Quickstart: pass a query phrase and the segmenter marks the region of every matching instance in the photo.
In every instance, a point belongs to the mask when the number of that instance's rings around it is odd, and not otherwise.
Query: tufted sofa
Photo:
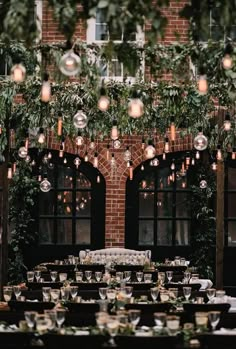
[[[151,254],[149,250],[143,251],[121,248],[106,248],[108,249],[103,249],[91,251],[89,253],[89,257],[92,263],[105,264],[113,263],[118,264],[125,264],[142,265],[145,263],[146,259],[151,257]]]

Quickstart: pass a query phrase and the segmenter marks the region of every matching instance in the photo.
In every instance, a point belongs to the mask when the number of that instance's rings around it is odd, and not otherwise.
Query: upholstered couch
[[[107,249],[102,249],[98,250],[90,251],[88,255],[91,262],[94,263],[104,264],[111,263],[122,264],[126,264],[143,265],[147,259],[147,258],[151,258],[151,251],[147,250],[145,251],[141,251],[129,249],[121,248],[105,248]]]

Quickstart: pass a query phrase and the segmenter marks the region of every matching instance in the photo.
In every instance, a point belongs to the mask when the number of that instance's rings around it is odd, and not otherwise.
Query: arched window
[[[236,190],[236,167],[235,160],[228,160],[225,167],[225,203],[224,207],[225,225],[225,242],[226,246],[232,246],[230,247],[236,246]]]
[[[47,172],[47,177],[53,188],[47,193],[40,191],[38,205],[39,248],[36,253],[40,255],[40,260],[48,258],[60,258],[69,254],[78,254],[79,249],[92,249],[103,248],[105,244],[105,181],[101,173],[88,162],[82,160],[77,169],[74,162],[76,156],[71,154],[65,154],[63,159],[58,157],[58,152],[50,151],[52,155],[52,159],[44,164],[41,173]]]
[[[181,172],[182,158],[182,153],[174,153],[167,161],[160,161],[158,166],[150,166],[150,159],[145,164],[143,171],[140,165],[134,172],[134,180],[127,180],[126,193],[126,246],[130,248],[145,249],[149,248],[155,252],[160,247],[166,249],[168,247],[183,247],[189,245],[189,236],[191,221],[191,209],[190,190],[187,186],[187,182],[186,173]],[[176,159],[172,165],[172,158]]]

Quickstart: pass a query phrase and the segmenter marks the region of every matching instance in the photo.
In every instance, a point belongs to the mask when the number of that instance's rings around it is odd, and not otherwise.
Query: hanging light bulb
[[[129,175],[129,179],[132,180],[133,180],[133,164],[132,160],[130,160]]]
[[[64,54],[61,58],[59,64],[59,68],[62,73],[67,76],[75,76],[80,70],[80,65],[81,61],[79,56],[74,53],[73,50],[70,50]]]
[[[181,177],[185,176],[186,174],[185,163],[186,162],[182,161],[181,168],[179,173]]]
[[[8,179],[12,179],[13,176],[12,167],[11,163],[8,164],[7,173],[7,177]]]
[[[110,150],[110,145],[108,144],[107,143],[106,157],[107,161],[111,160],[110,159],[110,151],[109,148]]]
[[[146,159],[151,159],[155,156],[156,152],[156,150],[154,146],[153,145],[151,139],[150,141],[149,139],[148,144],[144,151],[144,155]]]
[[[200,159],[200,152],[198,151],[196,151],[195,157],[197,160]]]
[[[236,158],[236,147],[233,147],[231,157],[232,160],[235,160]]]
[[[208,145],[208,141],[207,137],[203,135],[202,129],[200,126],[198,135],[194,138],[194,143],[193,141],[194,145],[193,143],[195,149],[199,151],[202,151],[206,149]]]
[[[58,114],[57,132],[57,135],[60,136],[62,135],[62,131],[63,121],[62,114],[60,111]]]
[[[31,165],[32,167],[36,165],[36,161],[33,159],[31,163]]]
[[[224,123],[224,129],[225,131],[229,131],[231,128],[230,114],[228,113],[226,113]]]
[[[99,184],[101,182],[100,175],[97,175],[96,183],[97,182]]]
[[[199,185],[201,189],[203,189],[207,188],[207,181],[205,180],[201,180]]]
[[[26,150],[25,146],[21,146],[18,151],[18,155],[19,157],[24,159],[24,157],[25,159],[28,153],[27,148]]]
[[[207,93],[208,89],[208,85],[207,78],[205,74],[204,69],[203,67],[200,67],[199,70],[198,88],[198,90],[199,94],[203,95]]]
[[[98,154],[96,151],[94,155],[93,166],[96,168],[98,168]]]
[[[184,188],[186,188],[187,184],[185,179],[182,179],[181,187]]]
[[[12,169],[13,175],[16,171],[17,165],[15,161],[12,166]]]
[[[127,163],[127,168],[131,167],[130,166],[130,160],[128,160]]]
[[[214,161],[212,164],[212,170],[215,171],[217,170],[217,163]]]
[[[232,56],[231,56],[233,52],[233,48],[231,44],[229,43],[228,43],[225,48],[224,52],[224,56],[222,60],[222,62],[223,68],[227,70],[227,69],[231,69],[233,65],[233,61]]]
[[[175,169],[175,160],[173,159],[170,167],[173,172]]]
[[[162,157],[163,160],[166,160],[166,154],[167,153],[163,152]]]
[[[116,162],[115,157],[113,152],[111,155],[111,167],[114,168],[116,167]]]
[[[117,126],[117,122],[118,121],[114,120],[113,121],[111,132],[111,136],[110,134],[112,140],[114,141],[118,139],[119,137],[119,131]]]
[[[191,159],[189,151],[188,153],[187,151],[185,160],[186,162],[186,167],[188,168],[190,165]]]
[[[15,83],[20,83],[25,80],[26,71],[25,67],[22,64],[18,63],[20,64],[16,64],[12,67],[11,72],[11,77],[12,81],[17,82]]]
[[[44,143],[46,138],[44,133],[44,129],[41,127],[40,126],[39,132],[38,143],[43,144]]]
[[[171,119],[170,130],[170,139],[171,141],[175,141],[176,139],[176,129],[174,121],[174,117],[172,115]]]
[[[89,147],[92,151],[93,150],[96,148],[95,140],[94,142],[94,138],[92,135],[91,140]]]
[[[68,159],[64,158],[63,163],[66,164],[67,164],[67,160]]]
[[[49,151],[47,156],[50,161],[52,158],[52,153],[50,152]]]
[[[74,163],[77,169],[78,169],[78,168],[81,163],[81,161],[79,157],[77,157],[74,159]]]
[[[113,143],[114,150],[115,149],[119,149],[121,146],[121,141],[118,139],[116,139]]]
[[[154,167],[157,167],[159,165],[159,161],[157,157],[155,157],[152,161]]]
[[[131,160],[131,153],[129,149],[129,145],[128,147],[127,145],[126,150],[124,153],[124,161],[128,161]]]
[[[143,137],[142,140],[141,149],[144,150],[145,148],[145,139]]]
[[[26,132],[25,144],[25,148],[27,149],[28,152],[29,144],[29,134],[30,133]]]
[[[78,134],[76,138],[76,145],[79,146],[83,145],[84,141],[83,137],[82,137],[80,132],[78,130]]]
[[[85,162],[88,162],[88,152],[86,151],[84,159]]]
[[[134,91],[131,99],[128,105],[128,115],[133,118],[138,118],[142,116],[144,112],[144,106],[142,101],[138,98],[137,91]]]
[[[26,164],[27,163],[30,163],[31,162],[31,158],[28,154],[25,159]]]
[[[61,159],[64,155],[64,148],[62,144],[60,146],[59,152],[59,156]]]
[[[43,192],[48,192],[50,191],[52,186],[51,187],[51,183],[48,181],[47,176],[45,173],[44,178],[41,182],[40,185],[40,190]]]
[[[108,110],[110,104],[110,100],[106,94],[106,90],[105,90],[104,86],[102,86],[100,92],[100,97],[98,101],[98,109],[104,112]]]
[[[79,129],[82,129],[86,127],[88,122],[88,119],[85,113],[81,110],[79,110],[75,115],[73,118],[73,122],[75,127]]]
[[[141,171],[144,171],[144,165],[142,163],[141,167]]]
[[[51,85],[49,81],[48,82],[49,78],[49,76],[46,72],[44,75],[41,91],[41,101],[46,103],[50,101],[51,95]]]
[[[169,139],[167,136],[165,139],[164,150],[164,152],[167,153],[170,151]]]
[[[216,157],[218,161],[219,161],[223,160],[221,148],[220,144],[217,145],[217,150]]]
[[[194,166],[195,164],[195,160],[193,156],[191,160],[191,165]]]

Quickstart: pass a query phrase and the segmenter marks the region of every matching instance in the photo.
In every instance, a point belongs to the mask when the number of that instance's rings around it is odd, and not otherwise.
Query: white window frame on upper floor
[[[131,83],[135,83],[138,77],[140,79],[144,79],[144,58],[143,56],[141,63],[140,68],[137,73],[136,76],[124,76],[123,71],[123,65],[121,62],[121,69],[122,73],[121,76],[108,76],[110,75],[100,76],[106,81],[113,80],[123,82],[125,77],[127,82]],[[100,46],[109,42],[109,40],[96,40],[96,18],[90,18],[87,22],[86,38],[87,44],[96,44]],[[137,44],[137,47],[143,47],[145,40],[144,32],[141,28],[141,27],[137,27],[136,38],[136,40],[131,42]],[[113,40],[114,44],[118,44],[122,42],[122,40]],[[113,61],[118,61],[115,57]],[[100,23],[103,24],[107,24],[105,23]]]

